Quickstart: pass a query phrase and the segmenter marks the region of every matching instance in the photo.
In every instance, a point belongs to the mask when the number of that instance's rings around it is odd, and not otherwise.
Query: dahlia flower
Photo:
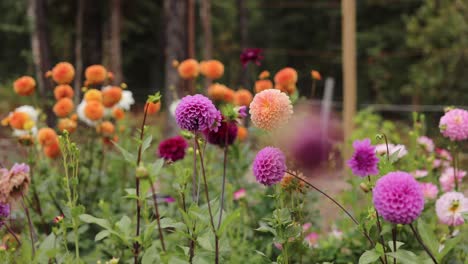
[[[183,137],[179,136],[174,136],[176,137],[169,138],[163,141],[159,144],[158,150],[158,154],[160,157],[173,162],[184,158],[188,145],[186,141]]]
[[[242,188],[240,189],[235,192],[234,191],[233,198],[235,200],[239,200],[245,197],[246,197],[246,190]]]
[[[431,200],[436,198],[438,193],[438,189],[436,185],[428,182],[429,183],[420,183],[420,186],[422,190],[424,198],[427,200]]]
[[[79,120],[80,120],[85,123],[89,126],[93,127],[96,126],[97,122],[88,118],[85,114],[85,109],[88,103],[84,100],[78,105],[77,109],[77,113]]]
[[[21,96],[28,96],[34,93],[36,87],[36,83],[34,79],[32,77],[28,76],[23,76],[15,80],[13,85],[15,93],[16,93]]]
[[[240,59],[242,64],[244,68],[248,65],[249,62],[255,63],[258,66],[262,65],[261,64],[261,59],[262,61],[264,57],[262,53],[263,53],[262,49],[258,48],[247,48],[243,50],[240,56]]]
[[[255,177],[258,182],[264,185],[269,186],[277,183],[281,181],[287,168],[286,165],[286,160],[285,156],[281,150],[277,148],[271,147],[266,147],[258,152],[253,163],[253,172]]]
[[[132,92],[128,90],[123,90],[122,92],[122,96],[120,100],[117,104],[116,106],[127,111],[129,111],[132,104],[133,105],[135,102]]]
[[[426,170],[416,170],[411,173],[415,178],[422,178],[427,176],[428,175],[428,171]]]
[[[464,197],[463,193],[455,192],[447,192],[440,197],[436,202],[435,206],[437,215],[441,223],[451,226],[458,226],[464,224],[465,220],[463,215],[468,213],[468,198]]]
[[[428,152],[434,152],[435,146],[433,140],[426,136],[422,136],[417,139],[418,144],[419,144]]]
[[[405,172],[398,171],[394,172],[390,172],[378,180],[373,191],[373,203],[377,211],[385,220],[394,224],[407,224],[411,223],[418,218],[424,208],[424,196],[420,186],[413,176]]]
[[[441,132],[443,136],[448,138],[452,141],[459,141],[468,139],[468,111],[461,109],[452,109],[445,113],[441,118],[439,123],[439,127]]]
[[[449,167],[445,168],[441,175],[440,179],[439,177],[439,182],[443,191],[446,192],[454,190],[455,186],[455,178],[457,179],[457,184],[460,185],[464,177],[466,176],[467,172],[463,170],[457,169],[456,176],[457,177],[454,177],[454,168],[452,167]]]
[[[16,200],[26,194],[29,188],[29,185],[31,181],[30,176],[30,168],[27,164],[23,163],[19,164],[15,163],[8,173],[6,177],[4,175],[1,180],[0,186],[1,192],[7,195],[8,199],[12,199]]]
[[[216,108],[211,101],[211,100],[204,96],[199,94],[193,96],[189,95],[182,98],[176,109],[176,121],[180,128],[194,132],[208,130],[213,131],[217,131],[222,119],[221,114]]]
[[[208,143],[222,147],[223,147],[227,144],[228,146],[233,144],[237,136],[238,129],[236,123],[232,121],[222,121],[220,126],[217,131],[213,131],[207,130],[203,131],[203,133]]]
[[[262,129],[270,131],[283,125],[289,120],[293,112],[293,108],[291,104],[290,98],[285,94],[275,89],[268,89],[256,94],[253,100],[250,105],[250,111],[252,123],[256,126]]]
[[[359,140],[354,141],[353,146],[355,150],[354,154],[351,158],[347,163],[350,168],[354,174],[360,177],[365,177],[369,175],[375,175],[379,172],[377,167],[379,160],[375,153],[375,147],[371,143],[370,139],[365,139],[361,141]]]
[[[60,62],[55,65],[52,70],[52,78],[56,83],[61,84],[66,84],[71,83],[71,82],[74,78],[75,74],[75,70],[72,64],[71,64],[67,62]]]
[[[328,160],[330,152],[332,147],[327,137],[323,137],[320,131],[316,129],[312,129],[308,126],[304,126],[298,128],[295,136],[291,139],[291,143],[289,144],[292,157],[299,167],[306,170],[313,170],[322,166],[324,162]]]

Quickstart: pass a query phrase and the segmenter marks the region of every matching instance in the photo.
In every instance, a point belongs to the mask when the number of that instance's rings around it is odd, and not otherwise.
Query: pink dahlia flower
[[[264,149],[260,150],[257,154],[253,164],[253,172],[256,178],[257,182],[262,184],[268,186],[275,184],[281,181],[285,173],[286,169],[286,160],[285,156],[281,150],[277,148],[271,147],[265,147]]]
[[[252,101],[250,105],[250,111],[252,123],[256,126],[262,129],[270,131],[283,125],[289,120],[293,112],[293,108],[291,104],[290,98],[284,93],[278,90],[274,89],[268,89],[256,94]]]
[[[463,215],[468,212],[468,198],[465,198],[463,194],[458,192],[449,192],[444,194],[437,200],[435,205],[436,209],[436,212],[440,222],[447,225],[452,226],[458,226],[464,224],[464,219]]]
[[[222,119],[221,113],[217,110],[212,101],[203,95],[198,94],[193,96],[189,95],[182,98],[175,111],[176,121],[180,128],[194,132],[201,132],[205,130],[217,131]]]
[[[426,136],[422,136],[418,138],[417,141],[427,152],[433,152],[435,148],[435,146],[433,140]]]
[[[441,118],[439,123],[439,127],[441,132],[443,136],[448,138],[452,141],[459,141],[468,139],[468,111],[461,109],[452,109],[445,113]]]
[[[348,160],[347,164],[351,169],[354,174],[360,177],[365,177],[369,175],[375,175],[379,172],[377,167],[379,160],[376,155],[375,150],[375,146],[371,145],[370,139],[365,139],[361,141],[359,140],[354,141],[353,145],[354,149],[354,153],[350,160]]]
[[[446,192],[454,190],[455,186],[455,177],[457,180],[457,184],[460,185],[462,181],[462,179],[466,176],[467,172],[463,170],[457,170],[456,173],[456,178],[455,176],[453,167],[446,167],[442,173],[441,177],[439,178],[439,182],[443,191]]]
[[[423,193],[418,183],[411,174],[405,172],[397,171],[395,172],[390,172],[378,180],[377,180],[375,188],[373,190],[373,202],[376,210],[385,220],[394,224],[407,224],[411,223],[418,218],[424,208],[424,198]]]
[[[435,184],[431,183],[420,183],[420,186],[423,193],[424,198],[427,200],[431,200],[436,198],[439,191],[438,192],[438,188]]]

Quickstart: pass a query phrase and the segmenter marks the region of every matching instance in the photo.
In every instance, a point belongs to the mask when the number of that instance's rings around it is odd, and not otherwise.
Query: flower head
[[[104,106],[109,108],[114,106],[115,105],[121,100],[122,96],[122,90],[120,87],[116,86],[109,87],[109,86],[102,90],[102,102]]]
[[[439,178],[439,182],[443,191],[446,192],[454,190],[455,186],[455,179],[457,180],[457,184],[460,185],[462,181],[462,179],[466,176],[467,172],[463,170],[457,169],[456,174],[456,178],[455,176],[455,172],[453,167],[446,167],[442,173],[441,177]]]
[[[314,70],[311,70],[311,77],[315,80],[320,80],[322,79],[321,75],[318,71]]]
[[[67,62],[61,62],[57,64],[56,64],[52,70],[52,78],[56,83],[61,84],[70,84],[73,79],[75,75],[75,70],[72,64],[71,64]]]
[[[237,136],[238,129],[236,123],[231,121],[222,121],[217,131],[211,131],[207,129],[207,130],[203,131],[203,133],[208,143],[222,147],[223,147],[227,144],[228,146],[233,144]]]
[[[102,118],[104,114],[104,107],[101,102],[95,101],[89,101],[91,102],[87,102],[84,108],[84,115],[89,119],[93,121],[94,121],[98,120]]]
[[[445,115],[441,117],[439,124],[440,130],[443,136],[448,138],[453,141],[457,141],[464,140],[468,139],[468,111],[461,109],[452,109],[445,113]]]
[[[181,78],[186,79],[191,79],[196,78],[199,74],[199,63],[194,59],[187,59],[183,61],[178,65],[178,72]]]
[[[293,112],[293,107],[292,107],[290,99],[286,94],[274,89],[269,89],[256,94],[250,106],[250,111],[252,122],[255,126],[265,130],[272,130],[281,126],[285,124],[290,118]]]
[[[54,159],[58,157],[61,153],[59,143],[57,142],[46,146],[44,146],[43,151],[46,156],[52,159]]]
[[[36,87],[36,83],[34,79],[32,77],[28,76],[23,76],[14,81],[14,85],[13,83],[14,90],[18,95],[23,96],[28,96],[34,93]]]
[[[290,67],[286,67],[277,72],[274,77],[275,84],[275,88],[280,90],[288,94],[292,94],[296,89],[296,85],[298,77],[297,71],[294,69]]]
[[[240,56],[240,59],[242,64],[244,68],[248,65],[249,62],[255,63],[258,66],[262,65],[261,64],[261,59],[262,61],[264,57],[262,53],[263,53],[262,49],[256,48],[247,48],[243,50]]]
[[[269,89],[273,89],[273,84],[271,80],[263,79],[261,80],[257,80],[255,83],[255,92],[258,93],[265,90]]]
[[[159,144],[158,150],[158,154],[160,157],[173,162],[184,158],[188,145],[186,141],[183,137],[179,136],[174,136],[176,137],[169,138],[163,141]]]
[[[46,127],[44,128],[42,128],[38,131],[37,138],[40,145],[45,146],[53,144],[58,142],[58,138],[56,132],[52,128]]]
[[[221,114],[216,108],[211,101],[203,95],[198,94],[193,96],[188,95],[181,99],[180,103],[177,106],[175,116],[176,114],[176,121],[180,128],[194,132],[208,130],[217,131],[220,125],[221,121]]]
[[[253,96],[251,92],[249,90],[245,89],[240,89],[236,91],[234,95],[234,104],[238,106],[249,106],[253,98]]]
[[[417,141],[427,152],[434,152],[435,147],[434,144],[433,140],[426,136],[422,136],[418,138]]]
[[[5,180],[8,182],[7,192],[9,197],[16,200],[26,194],[29,188],[29,185],[31,181],[30,176],[30,168],[27,164],[23,163],[15,163],[11,168]]]
[[[257,153],[253,165],[253,172],[256,178],[257,182],[262,184],[268,186],[275,184],[281,181],[287,168],[286,165],[286,160],[285,156],[281,150],[277,148],[271,147],[265,147]]]
[[[135,101],[133,97],[133,93],[131,91],[125,90],[122,93],[122,97],[117,106],[118,107],[127,111],[130,110],[131,104],[132,106],[135,102]]]
[[[85,76],[87,83],[92,84],[90,85],[100,84],[104,82],[106,80],[107,76],[107,71],[105,67],[101,65],[91,65],[86,68],[85,72]]]
[[[427,200],[431,200],[436,198],[438,193],[438,189],[436,185],[432,183],[428,182],[429,183],[420,183],[420,186],[422,190],[424,197]]]
[[[239,200],[245,197],[246,197],[246,190],[243,188],[240,189],[235,192],[234,191],[233,198],[235,200]]]
[[[233,90],[222,84],[216,83],[214,83],[208,87],[208,97],[214,100],[227,102],[229,103],[233,101],[234,99],[235,94]]]
[[[73,109],[74,109],[74,105],[73,101],[69,98],[63,98],[59,100],[58,100],[54,106],[53,108],[53,112],[54,112],[56,116],[61,117],[65,117],[72,113]]]
[[[155,114],[159,112],[161,108],[161,103],[159,100],[157,103],[147,102],[145,106],[146,108],[147,106],[147,112],[150,116],[151,115]]]
[[[317,233],[313,232],[309,234],[305,237],[305,240],[309,246],[310,247],[317,247],[318,245],[319,235]]]
[[[319,168],[328,160],[329,156],[332,146],[328,140],[328,138],[323,136],[320,129],[312,129],[307,125],[301,125],[303,126],[297,127],[297,131],[296,135],[292,137],[291,142],[289,145],[291,154],[293,159],[300,168],[302,169],[311,171],[315,169]],[[315,128],[317,126],[311,126]]]
[[[373,191],[373,203],[377,211],[385,220],[395,224],[407,224],[411,223],[418,218],[424,208],[424,196],[420,186],[413,176],[405,172],[398,171],[394,172],[390,172],[378,180]]]
[[[76,130],[77,126],[77,125],[76,121],[70,118],[62,118],[61,120],[60,118],[57,124],[57,127],[59,131],[67,131],[68,133],[72,133]]]
[[[100,90],[94,89],[88,89],[84,95],[84,100],[87,102],[95,101],[100,102],[102,102],[102,92]]]
[[[73,89],[70,85],[66,84],[62,84],[55,87],[54,92],[54,96],[56,100],[59,100],[63,98],[68,98],[72,99],[74,95],[74,93]]]
[[[115,131],[115,126],[109,121],[105,121],[101,123],[97,129],[97,132],[103,135],[104,136],[108,137],[113,135]]]
[[[206,61],[202,61],[200,64],[200,70],[201,74],[212,80],[218,79],[221,78],[224,73],[224,66],[220,61],[216,60],[210,60]]]
[[[437,215],[441,223],[451,226],[458,226],[464,224],[465,221],[463,215],[468,212],[468,198],[464,197],[463,193],[455,192],[447,192],[440,197],[436,202],[435,206]]]
[[[371,145],[370,139],[365,139],[361,141],[359,140],[354,141],[353,146],[355,151],[353,155],[350,160],[348,160],[347,164],[351,169],[354,174],[361,177],[365,177],[369,175],[375,175],[379,172],[377,167],[379,160],[376,155],[375,150],[375,146]]]

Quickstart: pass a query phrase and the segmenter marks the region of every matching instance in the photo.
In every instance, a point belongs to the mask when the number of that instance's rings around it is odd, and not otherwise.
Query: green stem
[[[416,238],[421,245],[427,253],[431,258],[435,264],[438,264],[438,262],[434,256],[424,243],[420,237],[419,234],[415,228],[412,223],[409,225]]]
[[[30,215],[29,210],[25,203],[25,199],[23,194],[21,194],[22,200],[21,199],[22,205],[24,210],[28,221],[30,237],[32,250],[32,258],[34,258],[35,253],[35,249],[34,234],[34,230]]]

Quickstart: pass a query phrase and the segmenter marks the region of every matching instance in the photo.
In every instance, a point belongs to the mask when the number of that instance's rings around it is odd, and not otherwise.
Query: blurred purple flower
[[[0,229],[3,226],[4,220],[5,219],[10,215],[10,208],[9,204],[4,204],[0,203]]]
[[[245,118],[247,115],[247,107],[245,106],[240,106],[238,109],[238,116],[241,118]]]
[[[262,54],[263,50],[258,48],[245,48],[241,54],[240,57],[241,62],[244,68],[246,67],[249,62],[252,62],[259,66],[261,65],[261,59],[262,61],[264,57]]]
[[[165,196],[164,201],[167,203],[174,203],[176,201],[175,198],[174,198],[170,196],[166,197]]]

